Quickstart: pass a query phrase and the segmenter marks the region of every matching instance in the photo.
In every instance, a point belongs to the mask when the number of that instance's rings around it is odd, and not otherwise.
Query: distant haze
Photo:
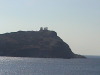
[[[20,30],[26,30],[24,31],[31,30],[39,30],[40,27],[47,27],[51,30],[52,30],[56,31],[61,38],[67,43],[68,43],[73,52],[78,53],[76,54],[91,55],[100,55],[100,0],[0,0],[0,34],[8,32],[14,32]]]

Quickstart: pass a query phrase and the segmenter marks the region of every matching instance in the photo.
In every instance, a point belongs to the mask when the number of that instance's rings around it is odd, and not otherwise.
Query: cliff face
[[[14,32],[10,33],[0,34],[0,56],[8,56],[23,57],[33,57],[48,58],[73,58],[82,57],[82,56],[74,54],[69,47],[68,44],[67,44],[59,37],[58,37],[56,32],[54,31],[44,30],[40,30],[42,31],[22,31]]]

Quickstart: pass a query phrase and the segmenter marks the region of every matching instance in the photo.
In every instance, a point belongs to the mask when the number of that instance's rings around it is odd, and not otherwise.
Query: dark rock
[[[67,44],[59,37],[58,37],[56,32],[54,31],[45,30],[42,30],[38,31],[21,31],[8,33],[2,34],[0,34],[0,56],[7,56],[22,57],[32,57],[47,58],[85,58],[84,56],[78,55],[73,53],[69,47],[68,44]]]

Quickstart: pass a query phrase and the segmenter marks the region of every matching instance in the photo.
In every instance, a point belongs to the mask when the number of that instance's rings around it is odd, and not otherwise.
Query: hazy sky
[[[69,44],[72,51],[78,54],[91,55],[100,55],[100,0],[0,0],[0,34],[8,32],[12,32],[20,30],[26,30],[24,31],[31,30],[39,30],[40,27],[47,27],[51,30],[52,30],[56,31],[61,38],[67,43]]]

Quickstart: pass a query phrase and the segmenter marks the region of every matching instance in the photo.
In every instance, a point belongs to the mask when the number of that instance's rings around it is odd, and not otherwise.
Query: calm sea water
[[[27,58],[11,57],[0,57],[0,75],[100,75],[100,58],[96,58],[80,59],[60,59],[44,58]]]

